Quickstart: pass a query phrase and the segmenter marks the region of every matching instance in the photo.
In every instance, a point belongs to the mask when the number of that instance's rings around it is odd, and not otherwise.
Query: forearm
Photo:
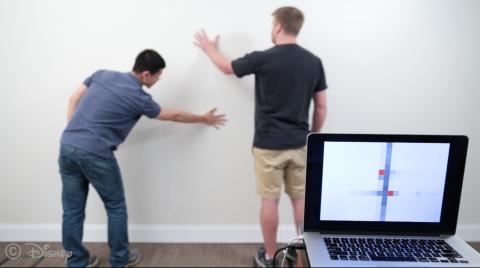
[[[155,119],[161,120],[165,120],[184,123],[202,123],[218,128],[218,125],[223,125],[225,121],[225,114],[215,114],[216,108],[214,108],[202,115],[193,114],[182,110],[166,108],[162,108],[159,115]]]
[[[179,122],[184,123],[204,123],[205,121],[205,116],[203,115],[199,115],[190,113],[185,111],[180,110],[176,110],[178,111],[175,111],[171,118],[171,121]]]
[[[324,123],[326,116],[326,107],[322,107],[322,108],[316,108],[313,115],[311,132],[317,133],[320,132],[321,129]]]
[[[208,56],[217,68],[221,71],[226,74],[233,74],[233,72],[231,64],[231,60],[221,53],[218,49],[214,47],[210,47],[210,48],[205,49],[205,51]]]
[[[75,111],[78,104],[85,93],[88,87],[83,84],[78,87],[69,99],[68,107],[67,112],[67,120],[70,121]]]
[[[78,100],[76,100],[70,99],[69,102],[67,112],[67,120],[70,121],[73,115],[73,114],[75,111],[78,104]]]

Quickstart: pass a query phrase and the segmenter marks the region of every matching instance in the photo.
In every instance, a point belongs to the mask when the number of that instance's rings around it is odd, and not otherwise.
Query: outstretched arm
[[[323,126],[326,116],[327,109],[327,105],[326,90],[322,90],[315,93],[314,98],[314,110],[313,114],[312,127],[311,131],[314,132],[320,132],[322,126]]]
[[[176,109],[162,108],[159,115],[155,119],[162,120],[173,121],[177,122],[186,123],[203,123],[214,127],[218,129],[220,125],[224,125],[226,121],[224,114],[215,114],[217,109],[215,107],[202,115],[198,115],[194,114],[181,110]]]
[[[233,74],[233,70],[230,58],[229,59],[218,50],[218,42],[219,38],[218,34],[213,40],[210,40],[203,29],[196,32],[194,36],[195,40],[194,44],[201,48],[209,57],[211,60],[219,70],[226,74]]]

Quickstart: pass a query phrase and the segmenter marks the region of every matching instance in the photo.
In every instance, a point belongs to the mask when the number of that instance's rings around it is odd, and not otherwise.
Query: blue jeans
[[[129,253],[128,246],[127,213],[125,198],[121,175],[117,162],[115,158],[103,158],[62,143],[60,150],[59,162],[60,172],[62,179],[62,200],[63,210],[62,239],[65,250],[72,252],[72,256],[68,259],[68,267],[84,267],[88,264],[89,258],[89,252],[82,244],[83,230],[83,226],[85,218],[85,208],[90,182],[103,201],[108,217],[108,242],[110,250],[110,254],[109,261],[112,267],[122,267],[127,264]]]

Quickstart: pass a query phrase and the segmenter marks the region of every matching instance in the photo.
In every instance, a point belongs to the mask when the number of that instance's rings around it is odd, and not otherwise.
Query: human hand
[[[206,51],[210,49],[217,49],[219,37],[219,35],[218,35],[212,40],[209,39],[207,35],[203,29],[199,30],[197,30],[194,36],[195,40],[194,44],[199,47],[203,50]]]
[[[224,125],[226,121],[225,114],[215,114],[217,108],[214,108],[210,110],[203,115],[204,119],[204,123],[208,125],[212,126],[218,129],[220,125]]]

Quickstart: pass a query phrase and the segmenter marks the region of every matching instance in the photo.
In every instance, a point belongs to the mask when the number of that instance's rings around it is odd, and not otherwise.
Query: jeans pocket
[[[81,162],[82,162],[86,172],[88,172],[91,176],[89,177],[102,177],[119,176],[119,168],[117,162],[115,158],[107,158],[91,154],[82,157]]]
[[[79,171],[78,163],[76,161],[74,154],[69,152],[61,151],[58,158],[59,173],[63,175],[71,174]]]

